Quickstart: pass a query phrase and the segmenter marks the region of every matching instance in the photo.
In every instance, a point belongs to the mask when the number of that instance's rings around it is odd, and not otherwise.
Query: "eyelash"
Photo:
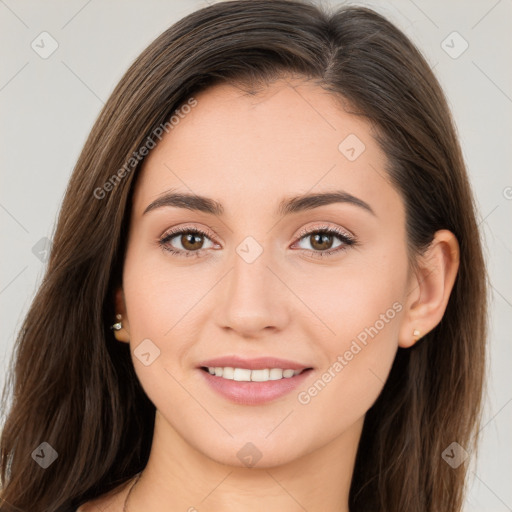
[[[323,251],[317,251],[306,249],[300,249],[309,253],[312,257],[323,258],[345,251],[350,246],[357,245],[357,240],[336,227],[324,226],[312,230],[304,229],[298,236],[297,242],[308,236],[319,234],[326,234],[335,235],[344,243],[336,248]],[[200,249],[196,251],[191,251],[177,250],[168,245],[169,241],[179,235],[186,234],[196,234],[211,239],[212,237],[209,233],[194,227],[185,227],[174,230],[168,231],[159,239],[158,243],[163,250],[169,252],[174,255],[180,257],[199,257],[202,252],[208,249]]]

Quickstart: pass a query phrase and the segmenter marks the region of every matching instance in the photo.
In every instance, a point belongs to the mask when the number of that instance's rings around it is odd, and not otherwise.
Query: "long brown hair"
[[[1,437],[1,511],[63,511],[109,491],[145,467],[153,435],[155,408],[141,388],[133,368],[127,344],[117,342],[108,326],[114,321],[113,288],[120,282],[132,192],[140,162],[131,158],[190,96],[216,83],[226,82],[255,87],[290,73],[313,80],[374,124],[379,142],[389,160],[388,175],[405,203],[409,250],[416,256],[430,244],[436,230],[449,228],[457,237],[461,251],[459,272],[442,321],[411,349],[399,349],[384,389],[366,416],[350,491],[351,512],[375,511],[456,512],[461,511],[468,464],[453,468],[443,460],[442,453],[454,440],[470,453],[476,448],[484,378],[487,324],[487,281],[474,203],[458,139],[442,89],[424,58],[408,38],[382,16],[364,7],[342,7],[329,12],[303,0],[242,0],[217,3],[188,15],[164,32],[139,56],[120,81],[98,117],[76,165],[61,208],[46,274],[16,340],[13,366],[2,397],[6,411],[9,389],[13,394]],[[45,470],[30,455],[44,441],[54,448],[59,458]]]

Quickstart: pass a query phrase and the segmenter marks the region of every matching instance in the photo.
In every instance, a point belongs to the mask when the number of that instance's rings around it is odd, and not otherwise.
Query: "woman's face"
[[[136,184],[123,280],[125,306],[123,324],[129,332],[134,367],[144,389],[165,421],[167,430],[213,460],[238,467],[261,456],[259,467],[286,463],[344,438],[358,439],[364,415],[380,394],[396,353],[405,304],[411,288],[407,255],[404,204],[385,174],[386,157],[377,144],[368,121],[344,111],[329,93],[309,83],[279,81],[253,96],[230,85],[215,86],[196,96],[195,106],[181,110],[179,121],[149,154]],[[209,364],[228,369],[215,376],[202,369]],[[282,376],[280,370],[306,370],[292,377]],[[170,194],[190,194],[190,199],[171,198]],[[238,358],[231,361],[211,361],[220,358]]]

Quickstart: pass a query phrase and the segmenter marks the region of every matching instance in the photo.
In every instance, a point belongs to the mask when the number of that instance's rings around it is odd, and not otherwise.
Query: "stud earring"
[[[118,331],[122,328],[122,324],[120,320],[119,322],[114,323],[110,328],[114,330]],[[121,314],[117,314],[116,317],[116,319],[121,320],[122,316]]]
[[[413,332],[413,336],[417,338],[419,338],[421,333],[418,329],[415,329]]]

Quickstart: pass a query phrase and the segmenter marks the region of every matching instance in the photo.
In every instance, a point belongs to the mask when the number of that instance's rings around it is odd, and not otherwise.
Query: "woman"
[[[427,63],[406,36],[381,16],[367,8],[345,7],[329,14],[309,3],[289,0],[220,2],[187,16],[159,36],[130,67],[102,111],[79,158],[63,202],[46,276],[20,331],[13,375],[13,400],[1,436],[2,511],[165,511],[169,510],[448,511],[461,511],[468,453],[476,447],[483,380],[486,331],[486,277],[473,200],[461,152],[445,98]]]

